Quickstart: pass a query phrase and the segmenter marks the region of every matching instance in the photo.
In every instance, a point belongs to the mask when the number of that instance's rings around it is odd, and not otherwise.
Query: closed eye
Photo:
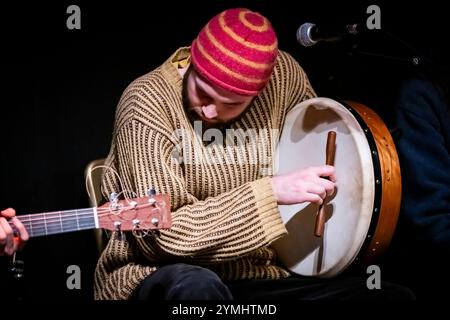
[[[241,102],[234,102],[232,103],[222,103],[226,106],[230,106],[230,107],[234,106],[238,106],[242,104]]]

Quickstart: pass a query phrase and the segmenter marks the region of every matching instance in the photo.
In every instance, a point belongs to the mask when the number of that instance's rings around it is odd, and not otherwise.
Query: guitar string
[[[43,222],[48,224],[50,223],[61,224],[60,218],[63,218],[66,222],[71,220],[75,221],[81,219],[93,216],[94,208],[86,208],[86,209],[59,211],[45,213],[41,213],[25,215],[20,215],[16,217],[23,223],[28,223]],[[121,214],[116,214],[109,208],[97,208],[97,216],[100,218],[111,214],[112,215],[118,216]],[[125,211],[129,211],[132,209],[142,209],[153,205],[148,203],[149,204],[144,204],[137,207],[132,207],[128,208],[126,207],[121,209],[121,212]],[[65,214],[61,215],[61,213],[68,213],[71,212],[76,212],[73,214]]]

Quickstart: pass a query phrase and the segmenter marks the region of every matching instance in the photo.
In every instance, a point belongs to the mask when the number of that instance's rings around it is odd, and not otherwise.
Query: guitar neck
[[[150,196],[130,199],[125,199],[112,202],[108,202],[99,207],[81,209],[22,215],[17,216],[27,230],[30,237],[35,237],[99,228],[111,231],[127,231],[140,232],[143,230],[168,229],[172,226],[172,221],[170,211],[170,197],[167,193]],[[10,220],[10,225],[15,228]]]
[[[84,230],[98,228],[99,224],[97,214],[97,208],[87,208],[85,209],[71,210],[22,215],[17,216],[27,230],[30,237],[46,236],[47,235],[64,233]]]

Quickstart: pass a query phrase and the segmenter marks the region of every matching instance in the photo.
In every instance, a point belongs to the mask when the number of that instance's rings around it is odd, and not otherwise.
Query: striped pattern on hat
[[[197,72],[212,83],[232,92],[243,95],[252,96],[257,95],[267,84],[271,76],[278,52],[278,43],[276,35],[268,19],[256,12],[244,8],[228,9],[215,16],[201,31],[198,36],[193,42],[191,48],[191,60]]]

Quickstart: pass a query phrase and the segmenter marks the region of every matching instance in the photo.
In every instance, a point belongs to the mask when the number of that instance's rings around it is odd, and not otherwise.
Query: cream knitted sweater
[[[98,262],[95,275],[95,299],[128,299],[141,281],[161,265],[179,262],[201,265],[212,269],[224,280],[275,278],[287,277],[289,273],[277,264],[275,251],[270,247],[271,243],[286,233],[271,186],[272,156],[287,112],[299,102],[316,96],[306,76],[297,62],[289,55],[281,50],[271,79],[267,87],[256,97],[240,119],[230,125],[226,134],[219,130],[203,132],[189,120],[184,111],[182,101],[182,80],[175,66],[176,62],[185,59],[189,54],[188,48],[180,48],[165,62],[155,70],[133,81],[125,90],[118,105],[111,149],[106,163],[120,174],[122,186],[110,172],[104,174],[103,187],[105,194],[122,190],[134,190],[140,196],[145,195],[147,187],[154,186],[157,192],[170,194],[173,225],[171,229],[162,231],[155,237],[136,238],[129,234],[123,240],[113,235]],[[239,140],[243,133],[248,138]]]

